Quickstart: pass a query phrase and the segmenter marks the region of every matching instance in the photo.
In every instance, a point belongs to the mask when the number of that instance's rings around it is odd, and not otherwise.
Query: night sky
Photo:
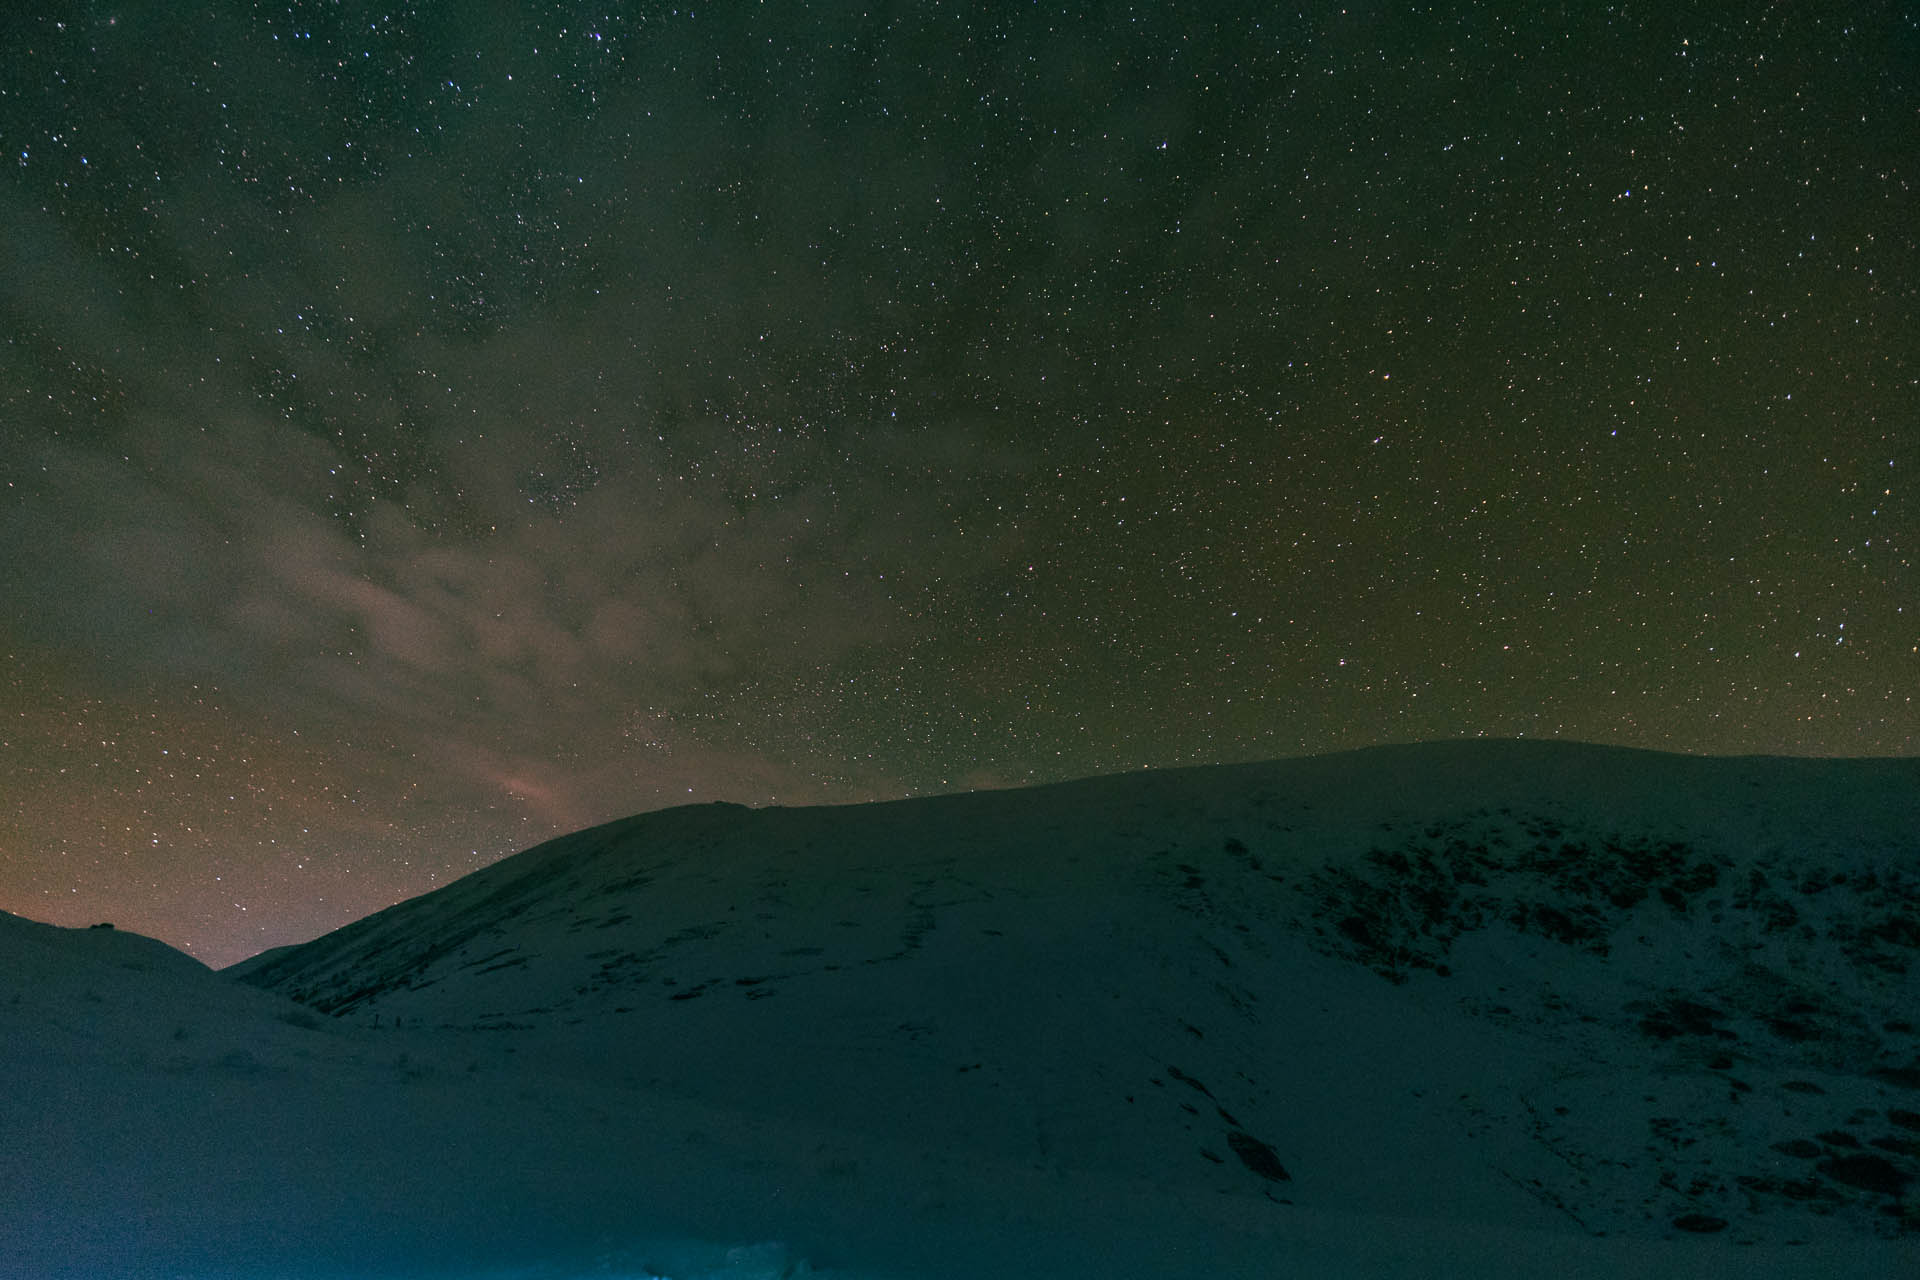
[[[0,37],[0,908],[61,924],[114,920],[218,962],[311,936],[568,829],[672,803],[853,801],[1440,738],[1546,736],[1700,753],[1903,754],[1920,750],[1920,20],[1911,4],[758,5],[8,4]]]

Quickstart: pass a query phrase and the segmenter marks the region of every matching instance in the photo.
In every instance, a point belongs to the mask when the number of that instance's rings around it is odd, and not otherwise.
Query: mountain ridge
[[[347,1020],[388,1020],[482,1039],[573,1078],[618,1079],[678,1097],[815,1126],[824,1151],[882,1138],[960,1152],[983,1165],[1073,1176],[1104,1173],[1171,1188],[1335,1208],[1452,1215],[1615,1234],[1729,1231],[1755,1241],[1913,1230],[1908,1189],[1920,1167],[1900,1118],[1920,1109],[1920,1043],[1899,1012],[1916,1008],[1916,762],[1677,757],[1625,749],[1520,741],[1380,747],[1329,757],[1116,775],[1033,788],[820,808],[676,807],[561,837],[312,942],[227,972]],[[1449,1170],[1444,1184],[1421,1175],[1406,1150]],[[1465,1134],[1476,1154],[1441,1158]]]

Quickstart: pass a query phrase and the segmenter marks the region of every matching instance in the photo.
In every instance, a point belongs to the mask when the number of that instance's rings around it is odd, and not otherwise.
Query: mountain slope
[[[555,1279],[587,1275],[768,1280],[792,1263],[783,1245],[731,1232],[750,1228],[762,1212],[773,1134],[745,1130],[733,1116],[487,1066],[430,1037],[358,1028],[225,978],[155,940],[108,928],[64,929],[0,913],[0,1272],[10,1280],[259,1280]]]
[[[714,805],[645,815],[557,840],[308,944],[242,965],[230,973],[357,1024],[432,1029],[467,1052],[595,1086],[635,1090],[804,1132],[811,1192],[859,1181],[863,1161],[886,1160],[930,1213],[963,1181],[1010,1220],[1032,1211],[1042,1188],[1101,1186],[1111,1203],[1197,1204],[1255,1234],[1282,1229],[1288,1211],[1409,1217],[1614,1237],[1706,1236],[1780,1246],[1911,1235],[1920,1162],[1920,973],[1920,766],[1912,761],[1711,760],[1561,744],[1483,743],[1381,749],[1277,764],[1129,775],[1045,788],[841,808],[758,811]]]

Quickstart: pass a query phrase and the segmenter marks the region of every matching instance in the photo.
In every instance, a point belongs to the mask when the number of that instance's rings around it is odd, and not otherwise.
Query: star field
[[[189,24],[161,5],[76,5],[0,19],[0,538],[0,908],[69,925],[111,918],[221,962],[330,928],[559,832],[668,803],[849,801],[1456,736],[1550,736],[1699,753],[1912,754],[1920,684],[1919,323],[1920,24],[1903,6],[1525,6],[944,7],[500,5],[482,11],[339,3],[216,6]]]

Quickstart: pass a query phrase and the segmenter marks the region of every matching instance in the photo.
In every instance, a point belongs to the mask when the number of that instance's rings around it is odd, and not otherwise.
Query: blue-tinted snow
[[[1911,761],[1701,760],[1539,743],[1416,747],[881,806],[781,811],[702,807],[645,816],[552,843],[319,941],[242,967],[250,987],[142,938],[0,920],[0,1042],[9,1090],[0,1105],[0,1253],[23,1275],[651,1277],[814,1275],[863,1280],[1029,1276],[1881,1275],[1916,1272],[1911,1189],[1919,1107],[1914,951],[1920,769]]]

